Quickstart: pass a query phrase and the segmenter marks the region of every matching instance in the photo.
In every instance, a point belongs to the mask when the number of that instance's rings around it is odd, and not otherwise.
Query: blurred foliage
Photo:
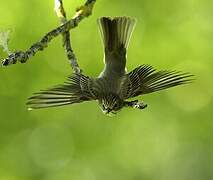
[[[71,33],[72,45],[79,60],[79,64],[87,75],[97,76],[103,67],[103,51],[96,22],[97,18],[101,16],[121,16],[125,15],[138,18],[138,22],[129,47],[127,67],[130,70],[141,64],[150,64],[159,69],[175,69],[188,71],[196,75],[196,81],[192,84],[147,96],[141,97],[148,104],[148,108],[142,111],[130,109],[125,109],[112,118],[104,116],[95,102],[91,102],[64,107],[34,111],[27,111],[25,104],[27,98],[34,92],[62,82],[71,71],[61,44],[61,37],[54,40],[45,51],[39,53],[27,63],[0,69],[0,180],[100,180],[202,180],[208,180],[213,179],[213,124],[212,120],[213,112],[213,86],[212,82],[213,72],[213,52],[212,48],[213,34],[213,5],[212,0],[152,0],[133,0],[129,1],[117,0],[98,0],[94,10],[93,16],[85,20],[75,29]],[[5,1],[1,0],[0,11],[0,29],[12,29],[9,46],[10,50],[25,49],[47,32],[59,24],[53,10],[54,2],[37,0],[9,0]],[[75,8],[84,2],[81,0],[65,0],[64,4],[69,18],[73,15]],[[0,48],[0,60],[8,55]]]

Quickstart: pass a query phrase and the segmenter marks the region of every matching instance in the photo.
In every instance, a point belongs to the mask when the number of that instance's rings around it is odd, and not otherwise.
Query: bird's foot
[[[127,107],[130,107],[140,109],[145,109],[147,106],[147,104],[145,104],[142,102],[138,102],[138,100],[134,100],[136,101],[126,102],[125,102]]]

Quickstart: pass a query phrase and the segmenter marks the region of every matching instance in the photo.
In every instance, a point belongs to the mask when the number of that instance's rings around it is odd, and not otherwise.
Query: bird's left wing
[[[192,81],[192,75],[188,73],[184,73],[176,71],[170,71],[166,70],[160,71],[156,71],[152,66],[148,65],[143,65],[138,67],[126,75],[125,76],[121,85],[121,89],[120,94],[123,99],[126,99],[134,97],[139,95],[146,94],[170,88],[176,86],[189,83]]]
[[[84,101],[88,101],[97,99],[96,96],[96,92],[92,89],[93,83],[93,79],[92,79],[87,76],[80,74],[74,74],[70,76],[69,76],[67,81],[64,84],[53,87],[46,90],[43,90],[39,92],[34,94],[33,96],[29,98],[27,103],[28,109],[38,109],[43,108],[60,106],[67,105],[75,103],[79,103]]]

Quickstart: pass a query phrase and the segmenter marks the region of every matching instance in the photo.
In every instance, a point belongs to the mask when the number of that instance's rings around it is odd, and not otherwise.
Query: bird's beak
[[[102,108],[102,112],[105,114],[109,113],[108,112],[107,110],[103,109]]]
[[[104,109],[103,112],[104,114],[108,114],[112,111],[109,109]]]
[[[105,115],[110,116],[110,117],[116,115],[114,114],[117,114],[110,109],[104,109],[106,110],[102,110]]]

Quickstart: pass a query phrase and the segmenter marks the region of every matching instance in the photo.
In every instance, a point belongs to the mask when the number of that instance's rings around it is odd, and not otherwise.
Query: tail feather
[[[128,47],[129,42],[136,23],[136,19],[128,17],[117,17],[112,19],[108,17],[103,17],[99,19],[98,18],[98,23],[101,34],[103,41],[105,49],[109,50],[110,51],[116,50],[120,48],[124,48],[127,49]]]

